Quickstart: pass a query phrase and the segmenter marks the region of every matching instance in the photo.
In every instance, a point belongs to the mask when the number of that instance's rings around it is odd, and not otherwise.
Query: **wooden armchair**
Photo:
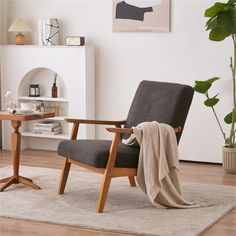
[[[128,138],[132,132],[132,128],[142,122],[147,121],[157,121],[161,123],[166,123],[175,128],[177,141],[179,141],[184,125],[193,96],[193,90],[190,86],[171,83],[148,81],[142,81],[137,90],[128,115],[127,120],[117,121],[94,120],[74,119],[66,119],[67,122],[73,123],[73,127],[71,136],[71,140],[63,141],[58,145],[58,154],[66,158],[62,172],[60,183],[58,189],[58,194],[63,194],[64,192],[71,164],[72,163],[91,170],[91,171],[103,174],[103,181],[101,186],[99,198],[96,211],[102,214],[112,177],[127,176],[131,187],[136,187],[135,178],[137,171],[139,152],[139,147],[126,145],[121,142],[121,138]],[[112,141],[104,140],[76,140],[79,127],[80,124],[114,125],[114,128],[105,128],[110,132],[114,132],[114,137]]]

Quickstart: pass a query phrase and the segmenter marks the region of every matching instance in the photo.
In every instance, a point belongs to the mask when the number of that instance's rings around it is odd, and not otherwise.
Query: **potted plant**
[[[218,94],[210,97],[209,91],[211,87],[214,82],[220,79],[219,77],[214,77],[204,81],[195,81],[194,90],[199,93],[205,95],[206,99],[204,103],[207,107],[211,108],[224,139],[223,156],[223,164],[224,170],[228,173],[236,173],[236,112],[236,47],[236,0],[230,0],[226,3],[216,2],[212,7],[208,8],[205,12],[205,17],[209,18],[206,24],[206,30],[210,30],[209,39],[213,41],[222,41],[230,36],[232,38],[233,46],[233,57],[230,58],[230,67],[232,74],[232,92],[233,102],[231,111],[225,116],[224,121],[230,127],[228,135],[223,129],[220,121],[218,117],[216,112],[215,107],[219,101]]]

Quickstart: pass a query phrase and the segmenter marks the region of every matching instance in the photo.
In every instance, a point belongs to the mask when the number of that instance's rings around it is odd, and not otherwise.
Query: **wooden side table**
[[[12,141],[12,146],[13,168],[13,175],[9,177],[0,180],[0,183],[6,183],[0,188],[0,192],[4,191],[6,188],[13,184],[16,184],[21,183],[27,186],[29,186],[35,189],[40,189],[39,185],[34,184],[32,180],[28,178],[19,175],[20,154],[21,136],[19,129],[23,121],[27,121],[41,119],[53,117],[55,116],[55,114],[50,112],[38,114],[11,114],[7,112],[1,111],[0,112],[0,120],[7,120],[11,121],[11,125],[13,129],[12,136],[11,135]]]

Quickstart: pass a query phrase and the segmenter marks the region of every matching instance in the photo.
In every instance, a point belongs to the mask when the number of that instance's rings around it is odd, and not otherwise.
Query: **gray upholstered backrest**
[[[142,122],[147,121],[156,121],[160,123],[165,123],[175,127],[181,126],[183,129],[187,115],[189,110],[193,95],[193,88],[187,85],[183,85],[174,83],[161,82],[151,81],[142,81],[139,86],[137,90],[129,111],[125,127],[130,127],[135,126]],[[177,134],[177,140],[179,141],[182,132]]]

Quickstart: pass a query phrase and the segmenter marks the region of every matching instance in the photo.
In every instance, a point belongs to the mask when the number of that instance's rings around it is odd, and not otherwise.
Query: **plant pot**
[[[223,167],[225,172],[229,174],[236,174],[236,148],[233,148],[223,147]]]

